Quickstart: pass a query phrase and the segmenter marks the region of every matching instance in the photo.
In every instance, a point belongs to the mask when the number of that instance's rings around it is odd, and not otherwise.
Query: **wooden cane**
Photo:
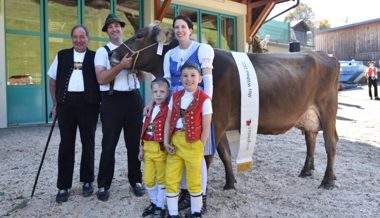
[[[55,116],[50,130],[44,151],[42,157],[37,174],[35,180],[33,188],[31,195],[31,199],[33,197],[34,193],[38,180],[40,173],[44,160],[46,153],[50,140],[52,133],[54,129],[57,118],[57,116]]]

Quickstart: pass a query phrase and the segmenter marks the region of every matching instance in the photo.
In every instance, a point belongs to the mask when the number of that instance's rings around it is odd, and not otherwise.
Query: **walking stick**
[[[57,118],[57,116],[55,116],[50,130],[46,144],[45,149],[43,153],[42,157],[37,174],[35,180],[31,196],[31,198],[33,197],[34,193],[37,183],[39,176],[43,163],[46,153],[50,140],[53,130],[54,129]]]

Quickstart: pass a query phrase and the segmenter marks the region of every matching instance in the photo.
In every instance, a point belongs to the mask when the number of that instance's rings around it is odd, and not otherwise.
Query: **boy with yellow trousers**
[[[210,126],[212,115],[212,106],[210,97],[198,88],[198,84],[202,81],[201,70],[197,64],[190,62],[185,62],[181,68],[181,75],[180,79],[184,89],[173,94],[169,103],[169,108],[165,124],[164,135],[164,145],[169,154],[167,158],[166,167],[166,194],[169,217],[178,217],[178,204],[179,186],[182,176],[183,171],[186,167],[186,180],[191,199],[191,218],[196,218],[201,217],[202,199],[201,166],[204,151],[203,147],[210,133]]]
[[[144,209],[142,216],[144,217],[150,215],[159,218],[164,217],[165,213],[164,207],[165,203],[165,174],[167,153],[163,145],[164,127],[168,111],[168,105],[167,101],[169,94],[169,82],[163,78],[157,78],[151,82],[152,97],[154,102],[154,107],[150,114],[145,118],[143,126],[141,140],[142,138],[139,155],[139,159],[144,161],[144,181],[151,203],[148,207]]]

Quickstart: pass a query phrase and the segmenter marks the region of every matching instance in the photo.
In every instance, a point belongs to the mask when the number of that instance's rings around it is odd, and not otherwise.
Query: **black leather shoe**
[[[190,207],[190,194],[187,189],[181,189],[181,191],[179,195],[178,205],[178,209],[181,210],[183,210]]]
[[[59,190],[56,196],[56,202],[59,203],[65,202],[68,201],[69,193],[68,194],[68,189],[63,189]]]
[[[97,193],[97,196],[98,200],[105,201],[107,201],[109,198],[109,191],[103,187],[99,188],[99,189]]]
[[[379,97],[375,97],[375,100],[380,100],[380,98]]]
[[[160,208],[156,207],[152,214],[152,218],[164,218],[165,216],[165,210]]]
[[[141,183],[136,183],[133,187],[132,185],[133,192],[136,197],[140,197],[144,195],[144,189]]]
[[[142,217],[147,217],[145,216],[151,215],[156,208],[156,205],[153,203],[152,203],[147,207],[145,208],[142,214]]]
[[[202,217],[201,213],[195,212],[196,213],[192,213],[190,217],[191,218],[201,218]]]
[[[94,190],[91,183],[84,183],[84,185],[82,187],[82,193],[83,197],[87,197],[91,196]]]

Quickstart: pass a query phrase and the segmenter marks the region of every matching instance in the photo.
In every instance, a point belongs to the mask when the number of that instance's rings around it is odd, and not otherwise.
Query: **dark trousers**
[[[75,155],[75,143],[77,127],[79,127],[80,136],[82,144],[82,149],[80,169],[80,182],[94,182],[94,157],[95,135],[99,112],[99,104],[90,104],[86,103],[83,93],[72,93],[68,92],[66,96],[66,100],[64,104],[58,104],[57,109],[58,120],[61,140],[59,147],[58,160],[58,172],[57,189],[66,189],[71,188],[74,167]]]
[[[114,175],[115,157],[115,150],[122,130],[123,128],[125,144],[127,149],[128,167],[128,179],[131,186],[135,186],[136,183],[142,183],[141,163],[138,159],[139,147],[142,124],[142,116],[143,102],[140,94],[138,90],[133,90],[135,91],[123,92],[114,91],[114,95],[106,95],[108,94],[103,92],[100,110],[102,125],[103,136],[102,143],[102,149],[99,167],[98,180],[97,178],[98,187],[104,187],[109,190]]]
[[[374,97],[376,98],[378,97],[377,84],[377,79],[374,79],[368,78],[368,82],[369,94],[370,98],[372,98],[372,88],[371,88],[373,85],[374,89]]]

